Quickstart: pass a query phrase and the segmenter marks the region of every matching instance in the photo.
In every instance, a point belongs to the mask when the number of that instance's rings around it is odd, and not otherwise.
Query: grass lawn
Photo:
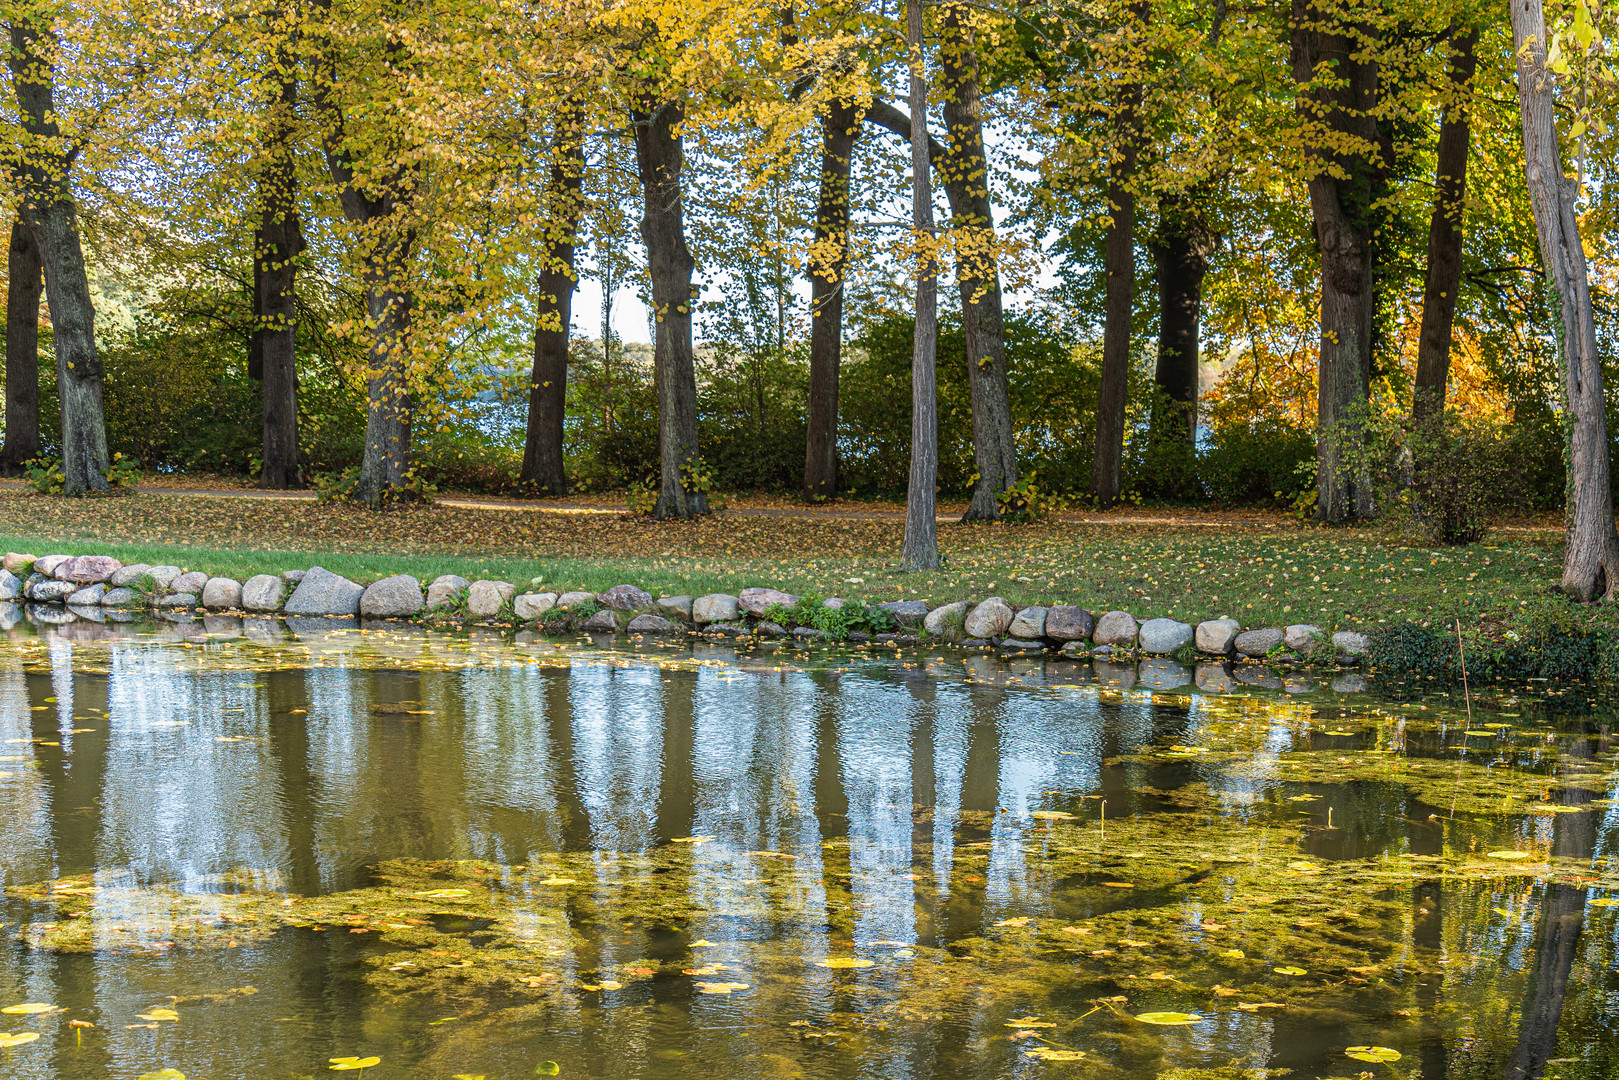
[[[890,521],[722,516],[695,523],[658,523],[612,513],[566,513],[409,506],[378,513],[332,504],[152,494],[76,500],[0,491],[0,546],[33,554],[105,552],[127,562],[168,562],[235,578],[318,564],[361,582],[405,572],[425,581],[445,572],[524,583],[542,576],[547,588],[601,589],[628,580],[657,594],[731,592],[754,584],[847,598],[948,600],[997,594],[1015,603],[1058,602],[1129,611],[1141,619],[1168,615],[1190,622],[1228,615],[1249,626],[1311,621],[1329,630],[1411,621],[1440,628],[1459,616],[1468,628],[1509,626],[1535,613],[1579,629],[1619,629],[1610,605],[1576,608],[1555,596],[1562,536],[1559,528],[1523,527],[1499,531],[1483,544],[1448,549],[1401,546],[1369,528],[1327,529],[1258,514],[1219,519],[1191,512],[1170,524],[1117,524],[1127,513],[1022,526],[940,525],[943,571],[909,576],[896,569],[902,525]]]

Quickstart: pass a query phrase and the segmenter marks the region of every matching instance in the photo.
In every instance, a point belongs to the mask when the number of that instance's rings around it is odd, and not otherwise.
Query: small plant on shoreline
[[[845,601],[841,607],[826,607],[821,596],[803,595],[791,606],[776,604],[766,609],[763,618],[789,629],[799,626],[820,630],[833,640],[845,640],[853,630],[876,633],[890,632],[898,628],[898,623],[889,611],[858,601]]]
[[[996,501],[1003,521],[1016,524],[1026,524],[1046,519],[1053,514],[1070,508],[1071,500],[1066,496],[1042,489],[1036,482],[1036,473],[1031,471],[997,494]]]
[[[60,494],[64,488],[65,480],[59,460],[52,458],[37,457],[24,463],[22,476],[27,486],[33,491],[40,494]]]
[[[563,634],[579,630],[586,621],[602,609],[602,604],[591,600],[566,608],[553,607],[540,616],[538,624],[540,631],[549,635]]]
[[[142,476],[138,462],[125,456],[120,452],[114,454],[105,476],[110,488],[132,490],[140,483]]]
[[[626,490],[626,503],[631,514],[638,516],[649,516],[655,510],[658,498],[657,489],[651,478],[631,483]]]

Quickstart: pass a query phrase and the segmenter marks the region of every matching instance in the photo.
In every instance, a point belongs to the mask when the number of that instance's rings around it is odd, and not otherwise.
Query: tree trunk
[[[1540,0],[1510,0],[1528,186],[1546,274],[1560,306],[1559,343],[1563,352],[1570,445],[1566,548],[1561,586],[1569,596],[1582,602],[1611,597],[1619,579],[1619,539],[1616,535],[1611,491],[1602,376],[1587,269],[1575,211],[1576,183],[1564,175],[1555,126],[1553,77],[1546,69],[1546,28]]]
[[[1325,125],[1325,131],[1306,137],[1321,165],[1307,183],[1321,261],[1321,336],[1318,367],[1317,517],[1335,523],[1372,514],[1371,494],[1360,452],[1370,377],[1374,307],[1371,203],[1375,181],[1385,167],[1372,110],[1376,101],[1377,65],[1365,59],[1364,31],[1355,34],[1329,10],[1317,9],[1316,0],[1294,0],[1291,40],[1294,81],[1300,86],[1299,112],[1307,127]],[[1311,87],[1321,64],[1335,72],[1331,85]]]
[[[53,330],[62,433],[61,452],[66,496],[107,489],[108,452],[102,397],[102,365],[95,343],[93,309],[69,179],[72,160],[62,148],[61,134],[55,116],[54,85],[40,28],[24,22],[11,26],[11,69],[23,127],[29,139],[18,169],[22,198],[20,212],[38,247]]]
[[[683,138],[675,131],[684,114],[678,102],[646,102],[633,113],[638,169],[644,193],[642,236],[647,251],[652,289],[652,313],[655,319],[655,381],[659,412],[660,490],[654,517],[687,519],[710,512],[704,492],[696,490],[689,472],[697,467],[699,458],[695,368],[692,344],[692,283],[694,264],[684,233],[681,175],[683,164]]]
[[[837,490],[837,441],[839,385],[843,323],[844,281],[847,271],[851,165],[854,145],[860,134],[861,119],[853,103],[835,99],[821,123],[822,139],[820,188],[812,254],[808,268],[811,280],[811,329],[809,391],[805,469],[803,493],[806,501],[813,502],[833,497]]]
[[[0,450],[0,473],[16,475],[24,464],[40,453],[38,362],[39,307],[43,285],[40,252],[28,227],[20,218],[13,223],[8,256],[8,292],[5,365],[6,381],[4,446]]]
[[[936,307],[937,262],[932,256],[933,226],[929,144],[926,121],[926,87],[922,37],[922,0],[906,0],[907,36],[911,69],[909,91],[911,116],[911,150],[913,177],[913,229],[917,245],[930,245],[917,259],[916,305],[913,338],[912,387],[913,396],[912,443],[905,528],[901,554],[901,568],[910,572],[937,569],[941,564],[937,545],[936,494],[938,462],[936,379],[937,316]]]
[[[1108,201],[1110,216],[1105,249],[1105,307],[1102,361],[1091,484],[1092,494],[1100,508],[1110,507],[1121,494],[1123,454],[1135,284],[1134,235],[1135,194],[1132,185],[1141,138],[1139,115],[1142,91],[1139,82],[1126,81],[1119,90],[1119,108],[1114,120],[1117,143],[1109,169]],[[1134,20],[1144,25],[1150,14],[1148,3],[1140,0],[1129,7]]]
[[[1160,305],[1160,332],[1154,382],[1171,404],[1166,415],[1159,416],[1156,405],[1151,437],[1195,447],[1199,373],[1201,293],[1213,240],[1194,200],[1181,196],[1166,196],[1160,200],[1160,227],[1151,247],[1158,281]]]
[[[995,235],[984,148],[978,60],[962,6],[950,6],[944,11],[945,42],[940,55],[940,77],[950,154],[940,165],[951,209],[968,369],[977,482],[964,520],[999,520],[1000,511],[996,496],[1018,481],[1018,466],[1010,406],[1001,290],[994,251]]]
[[[534,350],[524,455],[520,479],[527,485],[555,496],[566,494],[563,449],[572,301],[577,281],[575,258],[578,231],[583,209],[581,193],[584,164],[583,109],[578,100],[570,100],[558,115],[553,147],[547,220],[549,249],[538,279],[539,317],[534,333]]]
[[[270,103],[265,145],[266,165],[259,178],[261,219],[255,238],[255,310],[254,351],[263,385],[263,450],[259,487],[270,489],[303,487],[298,440],[296,344],[296,259],[304,247],[296,204],[297,178],[294,164],[297,86],[291,52],[283,41],[276,49],[277,93]]]
[[[1471,83],[1476,67],[1476,48],[1480,34],[1477,27],[1463,32],[1453,19],[1449,33],[1456,51],[1449,70],[1451,96],[1446,103],[1438,139],[1434,203],[1431,219],[1421,327],[1419,337],[1412,411],[1413,420],[1420,421],[1444,414],[1454,316],[1462,272],[1463,234],[1462,230],[1470,133]]]

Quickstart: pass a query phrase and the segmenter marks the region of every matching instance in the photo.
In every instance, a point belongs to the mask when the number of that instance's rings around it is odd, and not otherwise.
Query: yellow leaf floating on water
[[[1034,819],[1039,820],[1074,820],[1076,815],[1064,812],[1051,810],[1033,811],[1029,816]]]
[[[417,892],[410,895],[414,897],[432,899],[456,899],[471,895],[471,890],[448,888]]]
[[[186,1080],[185,1074],[172,1067],[168,1067],[154,1072],[142,1074],[135,1080]]]
[[[1594,899],[1589,901],[1589,905],[1595,907],[1608,907],[1619,906],[1619,898],[1608,897]]]
[[[1111,881],[1102,883],[1104,887],[1113,888],[1133,888],[1135,887],[1133,883],[1123,882],[1116,882]]]
[[[586,991],[594,992],[606,990],[608,991],[621,989],[623,984],[613,980],[603,980],[597,984],[589,984],[581,983],[580,988]]]
[[[29,1002],[0,1008],[0,1013],[15,1015],[36,1015],[56,1011],[56,1006],[47,1003]]]
[[[1039,1060],[1052,1061],[1080,1061],[1085,1059],[1085,1052],[1076,1050],[1062,1050],[1046,1048],[1037,1048],[1024,1051],[1025,1056]]]
[[[1017,918],[1011,918],[999,921],[993,924],[995,927],[1020,927],[1027,926],[1032,920],[1028,917],[1019,917]]]
[[[368,1068],[380,1064],[381,1058],[377,1056],[363,1057],[345,1056],[347,1057],[336,1057],[329,1059],[329,1070],[336,1071],[350,1071]]]
[[[713,947],[715,943],[711,942],[706,939],[699,939],[690,943],[690,947]]]
[[[730,982],[706,982],[700,981],[693,984],[699,991],[706,994],[728,994],[738,990],[745,990],[749,988],[749,984]]]
[[[155,1007],[144,1013],[137,1014],[140,1019],[151,1021],[179,1021],[179,1014],[172,1009],[165,1007]]]
[[[1118,943],[1123,946],[1135,948],[1146,947],[1151,943],[1130,939],[1120,939]]]
[[[1301,976],[1307,974],[1307,970],[1296,966],[1279,966],[1272,969],[1275,973],[1293,976]]]
[[[37,1040],[40,1036],[38,1032],[18,1032],[16,1033],[0,1033],[0,1048],[11,1048]]]
[[[555,1061],[547,1060],[538,1064],[534,1070],[534,1075],[553,1076],[560,1075],[560,1066]]]
[[[540,884],[552,886],[568,885],[576,883],[576,879],[572,878],[558,877],[553,876],[542,880]]]
[[[1530,853],[1526,852],[1511,850],[1503,850],[1501,851],[1493,851],[1487,853],[1487,857],[1502,860],[1516,860],[1527,859],[1531,857]]]
[[[1261,1009],[1268,1008],[1275,1008],[1280,1009],[1289,1007],[1284,1003],[1268,1002],[1260,1002],[1258,1003],[1240,1003],[1236,1005],[1237,1010],[1248,1012],[1256,1012]]]
[[[1235,959],[1245,959],[1245,953],[1239,949],[1230,949],[1221,954],[1225,957]]]
[[[1400,1060],[1402,1056],[1400,1052],[1387,1047],[1371,1046],[1352,1046],[1345,1049],[1346,1056],[1361,1061],[1376,1063],[1392,1062]]]
[[[711,841],[715,838],[712,836],[690,836],[688,837],[676,838],[671,842],[686,844],[698,844]]]
[[[1203,1018],[1200,1014],[1175,1012],[1149,1012],[1137,1015],[1135,1019],[1146,1024],[1164,1026],[1182,1026],[1200,1022]]]
[[[841,969],[864,968],[872,966],[874,962],[869,959],[854,957],[833,957],[816,961],[819,966],[834,969]]]
[[[1005,1022],[1003,1026],[1018,1028],[1039,1029],[1053,1028],[1057,1026],[1055,1022],[1040,1021],[1038,1017],[1030,1016]]]

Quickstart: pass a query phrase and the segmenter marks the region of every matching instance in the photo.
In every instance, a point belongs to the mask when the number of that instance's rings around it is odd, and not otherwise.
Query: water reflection
[[[167,1065],[207,1077],[305,1075],[327,1056],[380,1046],[405,1075],[531,1075],[534,1060],[568,1058],[569,1075],[936,1077],[1059,1068],[1024,1052],[1058,1034],[1008,1023],[1032,1012],[1091,1017],[1093,1001],[1129,997],[1061,1035],[1094,1055],[1096,1075],[1155,1078],[1177,1069],[1295,1069],[1294,1076],[1346,1076],[1346,1045],[1400,1046],[1402,1068],[1427,1078],[1482,1075],[1579,1078],[1612,1075],[1614,908],[1588,906],[1615,886],[1615,812],[1600,776],[1614,761],[1606,728],[1587,721],[1475,754],[1439,719],[1361,699],[1210,697],[1166,669],[1135,676],[1058,661],[851,660],[802,669],[707,647],[619,655],[420,634],[323,636],[306,627],[304,644],[226,635],[200,642],[18,638],[0,675],[0,802],[10,826],[0,856],[7,886],[85,877],[91,952],[14,948],[0,964],[0,997],[68,1005],[99,1025],[81,1048],[68,1027],[37,1020],[40,1041],[4,1054],[17,1077],[132,1076]],[[458,1002],[379,987],[379,926],[310,926],[197,951],[172,945],[201,925],[229,927],[239,895],[332,896],[370,887],[373,866],[390,859],[477,860],[507,889],[498,928],[528,960],[517,974],[569,990],[534,1003],[492,981],[468,984]],[[1218,995],[1219,928],[1272,902],[1220,884],[1237,842],[1252,860],[1280,844],[1299,865],[1432,859],[1436,869],[1378,887],[1353,884],[1355,903],[1391,912],[1332,938],[1321,922],[1360,917],[1324,909],[1275,923],[1279,957],[1293,938],[1384,958],[1305,991],[1290,1009],[1240,1011]],[[172,995],[253,987],[257,993],[196,1005],[184,1024],[145,1026],[137,1014]],[[72,931],[35,902],[11,899],[7,926],[25,937]],[[1013,945],[1027,929],[1089,920],[1083,949]],[[1205,1022],[1151,1030],[1128,1014],[1156,1006],[1206,1010]],[[1483,856],[1502,848],[1546,857],[1556,873],[1516,876]],[[457,963],[480,931],[444,921],[439,951]],[[1207,835],[1199,851],[1164,846],[1165,833]],[[475,1037],[435,1023],[451,1012],[481,1024]],[[398,912],[393,929],[436,923]],[[694,979],[743,988],[703,993]]]

